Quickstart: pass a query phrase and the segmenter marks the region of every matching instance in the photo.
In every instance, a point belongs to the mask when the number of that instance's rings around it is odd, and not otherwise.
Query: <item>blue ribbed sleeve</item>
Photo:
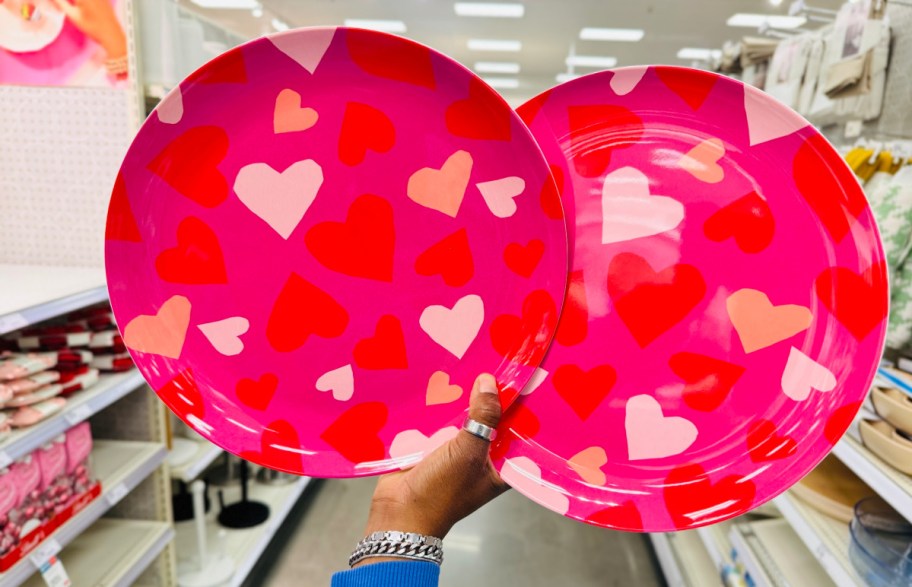
[[[364,565],[352,570],[335,573],[332,578],[331,587],[438,587],[440,567],[434,563],[419,561],[403,561],[401,562],[384,562]]]

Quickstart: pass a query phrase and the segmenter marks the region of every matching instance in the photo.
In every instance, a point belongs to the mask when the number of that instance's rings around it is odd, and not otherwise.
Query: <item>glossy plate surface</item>
[[[568,220],[572,255],[568,295],[554,343],[534,380],[509,415],[494,449],[495,465],[516,489],[559,513],[594,524],[627,530],[664,531],[696,527],[739,515],[784,491],[824,458],[852,420],[871,383],[883,346],[888,295],[882,247],[862,190],[841,158],[806,121],[765,95],[728,78],[694,70],[660,67],[622,69],[583,77],[552,89],[519,109],[555,170]]]
[[[299,29],[253,41],[208,63],[169,94],[143,126],[124,161],[109,207],[106,249],[108,282],[115,313],[134,361],[165,403],[199,433],[227,450],[274,469],[328,478],[377,474],[409,464],[456,432],[463,419],[473,379],[481,372],[495,373],[508,403],[533,373],[551,338],[565,291],[568,251],[564,222],[545,213],[561,209],[544,157],[520,119],[497,94],[465,68],[426,47],[391,35],[355,29]]]

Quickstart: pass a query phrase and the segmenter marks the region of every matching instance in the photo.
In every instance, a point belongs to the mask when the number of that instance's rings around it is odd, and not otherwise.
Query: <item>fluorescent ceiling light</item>
[[[519,87],[519,81],[517,78],[495,77],[483,77],[482,79],[492,87],[499,89],[514,89]]]
[[[517,40],[471,39],[470,37],[467,42],[468,49],[480,51],[491,51],[514,52],[522,51],[522,43]]]
[[[685,60],[704,60],[717,59],[721,58],[721,49],[698,48],[686,47],[679,50],[677,54],[677,58]]]
[[[453,7],[457,16],[478,17],[520,18],[524,16],[524,5],[519,3],[456,2]]]
[[[281,32],[286,31],[290,28],[288,24],[278,18],[274,18],[271,20],[271,24],[275,30]]]
[[[474,70],[479,73],[512,74],[518,74],[520,71],[520,64],[515,62],[483,62],[476,62],[474,66]]]
[[[802,16],[795,16],[775,15],[748,13],[736,13],[727,20],[727,25],[734,27],[759,28],[761,25],[766,24],[773,28],[780,29],[792,29],[800,27],[806,23],[806,18]]]
[[[193,3],[203,8],[216,9],[244,9],[251,10],[259,6],[258,0],[192,0]]]
[[[635,42],[640,41],[644,37],[645,31],[641,29],[609,28],[602,28],[586,27],[581,30],[580,35],[581,40],[619,41],[630,42]]]
[[[567,73],[563,73],[557,74],[556,78],[555,78],[558,83],[562,83],[581,77],[581,74]]]
[[[407,30],[406,24],[402,21],[398,20],[380,20],[358,19],[345,19],[344,24],[347,27],[360,28],[392,33],[405,33]]]
[[[579,55],[570,55],[565,62],[568,67],[584,67],[607,68],[614,67],[617,63],[617,59],[613,57],[591,56]]]

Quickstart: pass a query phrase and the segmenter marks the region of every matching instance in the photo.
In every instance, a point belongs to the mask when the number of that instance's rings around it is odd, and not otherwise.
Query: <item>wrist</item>
[[[378,531],[391,531],[412,532],[441,539],[445,537],[449,530],[451,525],[437,519],[432,512],[421,512],[416,506],[408,507],[400,503],[381,502],[375,500],[371,505],[370,512],[364,535],[366,536]]]

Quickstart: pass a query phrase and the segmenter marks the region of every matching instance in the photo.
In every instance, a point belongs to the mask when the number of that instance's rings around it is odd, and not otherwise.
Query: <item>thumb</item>
[[[500,421],[502,410],[495,378],[489,374],[482,374],[476,379],[470,396],[468,417],[480,423],[496,429]],[[466,432],[462,432],[480,442],[484,442]]]

